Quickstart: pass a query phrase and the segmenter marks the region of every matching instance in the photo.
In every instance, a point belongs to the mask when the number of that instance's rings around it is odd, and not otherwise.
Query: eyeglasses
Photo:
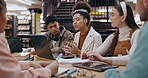
[[[81,77],[90,78],[94,78],[95,75],[90,71],[85,71],[81,69],[80,68],[77,72],[77,76]]]

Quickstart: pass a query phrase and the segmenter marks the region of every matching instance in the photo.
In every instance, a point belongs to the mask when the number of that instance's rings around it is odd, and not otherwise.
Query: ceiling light
[[[31,13],[28,11],[24,11],[20,13],[22,14],[26,14],[26,15]]]
[[[7,6],[8,11],[11,10],[27,10],[27,7],[24,7],[16,5],[11,5]]]
[[[32,4],[26,1],[22,0],[17,0],[18,2],[31,6]]]
[[[15,13],[10,12],[12,13],[8,12],[7,12],[6,15],[18,15]]]
[[[25,0],[23,1],[33,4],[36,3],[29,0]]]
[[[12,11],[16,10],[14,11],[21,10],[27,10],[27,8],[7,8],[9,11],[14,10]]]
[[[133,3],[136,3],[137,1],[138,0],[134,0]]]
[[[18,19],[25,19],[30,20],[31,19],[30,15],[29,17],[23,16],[17,16]]]
[[[105,9],[100,9],[96,11],[100,12],[107,12],[107,10]],[[113,10],[109,9],[108,12],[111,12]]]

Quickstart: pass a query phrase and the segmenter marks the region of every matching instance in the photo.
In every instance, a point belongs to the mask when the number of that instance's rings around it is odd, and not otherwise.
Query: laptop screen
[[[30,36],[31,43],[35,49],[36,52],[38,56],[49,59],[55,59],[53,55],[49,46],[49,42],[46,37],[47,36],[41,35],[32,35],[34,36]]]
[[[22,43],[20,38],[16,37],[9,37],[5,38],[7,39],[11,53],[20,52],[22,52]]]

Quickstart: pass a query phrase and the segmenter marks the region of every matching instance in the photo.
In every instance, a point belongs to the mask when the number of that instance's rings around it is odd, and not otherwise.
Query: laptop
[[[49,46],[49,42],[46,37],[47,36],[41,35],[32,35],[31,37],[30,35],[31,44],[34,48],[37,54],[37,56],[49,59],[55,60],[56,58],[59,54],[55,53],[52,53],[50,47]]]
[[[31,44],[34,48],[37,54],[37,56],[49,59],[55,60],[59,55],[59,53],[52,53],[50,48],[49,45],[49,41],[48,41],[46,36],[42,35],[32,35],[31,37],[30,35]],[[62,58],[68,59],[69,58],[74,58],[75,55],[63,55]]]
[[[22,52],[22,43],[20,38],[16,37],[8,37],[5,39],[7,39],[11,53]]]

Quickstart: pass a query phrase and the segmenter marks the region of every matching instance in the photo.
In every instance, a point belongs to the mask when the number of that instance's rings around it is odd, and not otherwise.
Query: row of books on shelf
[[[19,30],[30,30],[30,25],[24,26],[25,25],[20,25],[16,28]]]
[[[6,32],[5,30],[6,34],[5,35],[9,37],[15,36],[18,35],[27,35],[31,34],[32,30],[31,25],[31,20],[23,19],[18,19],[17,16],[13,15],[7,15],[7,19],[6,30],[5,28]],[[44,24],[43,23],[39,24],[41,25],[40,28],[41,26],[40,30],[41,28],[41,32],[44,32]]]
[[[18,22],[20,24],[29,24],[30,22],[30,20],[25,20],[27,19],[23,20],[25,19],[19,19]]]

